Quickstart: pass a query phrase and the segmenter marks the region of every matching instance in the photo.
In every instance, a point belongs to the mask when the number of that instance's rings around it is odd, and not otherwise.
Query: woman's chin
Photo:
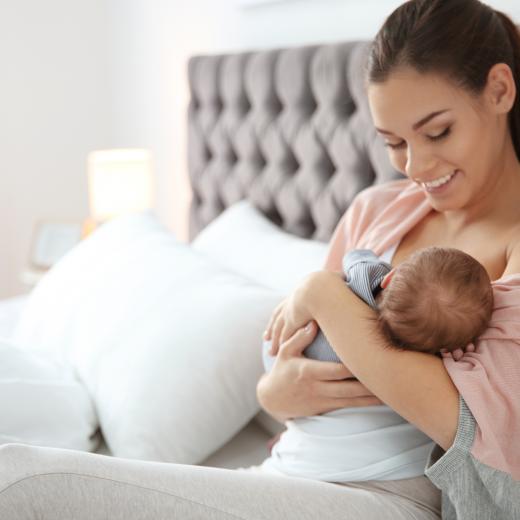
[[[427,197],[430,204],[433,209],[438,212],[445,212],[456,211],[460,210],[465,206],[461,202],[457,203],[456,201],[439,200],[434,197]]]

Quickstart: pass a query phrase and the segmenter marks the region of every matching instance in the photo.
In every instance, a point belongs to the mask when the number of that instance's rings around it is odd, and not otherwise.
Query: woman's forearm
[[[399,414],[424,432],[445,450],[452,445],[457,430],[459,406],[459,394],[440,359],[432,355],[419,352],[398,350],[385,341],[375,324],[376,313],[353,293],[337,275],[321,271],[310,278],[305,300],[309,310],[339,357],[358,379],[378,397]]]

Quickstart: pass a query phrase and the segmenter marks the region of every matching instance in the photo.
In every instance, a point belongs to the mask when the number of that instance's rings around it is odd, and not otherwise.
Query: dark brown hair
[[[520,161],[520,33],[511,19],[506,15],[477,0],[409,0],[399,7],[388,17],[376,36],[370,51],[367,70],[368,83],[383,83],[396,68],[409,66],[422,73],[440,73],[471,93],[478,96],[484,90],[490,69],[497,63],[505,63],[511,68],[515,81],[517,96],[509,117],[510,132],[517,156]]]
[[[379,310],[378,322],[383,332],[393,343],[402,348],[417,350],[433,353],[442,348],[448,349],[463,348],[484,332],[488,325],[493,309],[493,294],[490,279],[484,267],[474,258],[460,250],[451,248],[428,247],[415,252],[404,262],[398,266],[387,288],[383,290],[378,304]]]

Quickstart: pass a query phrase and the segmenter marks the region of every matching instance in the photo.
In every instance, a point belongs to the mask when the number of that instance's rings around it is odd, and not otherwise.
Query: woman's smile
[[[460,170],[455,170],[455,171],[442,177],[432,181],[426,182],[420,182],[420,184],[427,193],[436,195],[440,195],[445,193],[452,188],[456,180],[459,176]]]

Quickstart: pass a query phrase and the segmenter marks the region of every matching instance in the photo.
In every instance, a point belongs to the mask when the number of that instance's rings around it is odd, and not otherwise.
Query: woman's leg
[[[432,520],[440,518],[436,512],[402,496],[383,490],[370,490],[307,480],[196,466],[143,462],[72,451],[12,444],[0,447],[0,518],[12,520],[167,520],[180,519],[229,520],[233,519],[254,520],[268,519],[301,520],[328,519],[383,520]]]

